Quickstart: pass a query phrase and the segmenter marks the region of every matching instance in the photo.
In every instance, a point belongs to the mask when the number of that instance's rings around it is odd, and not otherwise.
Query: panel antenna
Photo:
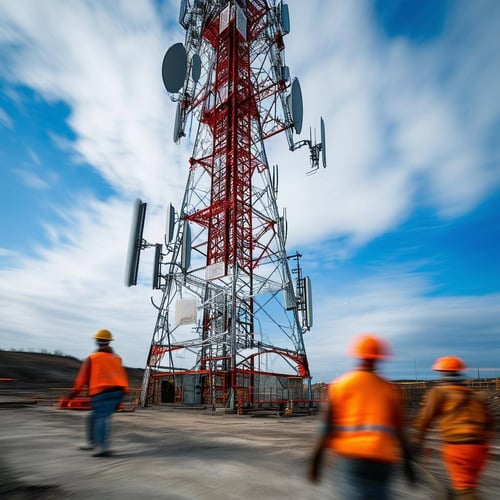
[[[140,256],[141,249],[143,248],[143,233],[146,210],[147,204],[142,202],[140,199],[136,199],[134,204],[132,222],[126,263],[125,284],[128,287],[137,285],[137,280]]]

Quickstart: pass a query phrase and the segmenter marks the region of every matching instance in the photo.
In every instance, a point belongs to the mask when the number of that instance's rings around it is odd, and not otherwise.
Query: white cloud
[[[292,73],[300,75],[305,103],[305,125],[317,126],[321,113],[327,124],[328,168],[304,180],[308,157],[305,149],[286,155],[284,140],[270,147],[270,161],[288,162],[281,169],[281,204],[288,208],[291,241],[318,242],[331,235],[348,235],[347,245],[359,246],[401,223],[420,202],[434,207],[443,218],[466,214],[499,184],[498,160],[489,156],[482,139],[500,114],[497,82],[500,76],[490,45],[495,45],[494,23],[490,21],[480,29],[472,29],[465,21],[484,6],[453,8],[448,30],[439,39],[422,47],[402,41],[384,39],[371,18],[369,4],[330,2],[329,6],[291,2],[292,32],[286,39],[288,60]],[[110,4],[69,4],[63,1],[33,2],[23,1],[4,7],[11,30],[3,30],[3,38],[17,44],[11,69],[14,77],[52,100],[62,99],[71,106],[70,125],[78,136],[73,146],[77,154],[99,171],[111,185],[126,197],[144,196],[156,204],[179,198],[189,153],[185,140],[181,150],[172,144],[171,135],[175,106],[169,102],[161,83],[160,67],[165,48],[182,37],[181,30],[165,35],[158,14],[150,2]],[[296,185],[304,186],[297,204]],[[458,39],[464,35],[474,50]],[[310,224],[311,217],[319,219],[317,224]]]
[[[40,166],[41,164],[40,159],[37,153],[30,149],[29,148],[28,153],[29,155],[33,164],[37,166]]]
[[[289,169],[288,165],[306,164],[307,160],[299,149],[287,163],[286,175],[281,175],[282,195],[281,202],[288,207],[292,240],[319,241],[327,235],[348,235],[347,244],[360,245],[396,226],[410,214],[419,203],[430,206],[442,217],[458,217],[473,209],[497,188],[500,182],[500,160],[486,143],[500,119],[499,67],[493,55],[499,45],[492,19],[499,19],[498,9],[489,10],[484,3],[457,2],[451,6],[452,12],[447,31],[434,41],[421,46],[399,39],[385,39],[374,25],[369,3],[331,2],[327,7],[321,2],[303,4],[291,2],[292,30],[286,40],[292,74],[299,74],[304,95],[305,123],[316,126],[321,114],[325,119],[327,131],[328,169],[304,180],[301,168]],[[303,186],[298,203],[293,186]],[[479,17],[490,20],[472,25],[470,19]]]
[[[75,155],[94,167],[125,200],[140,196],[150,202],[145,237],[152,241],[161,240],[165,217],[154,205],[164,206],[168,199],[181,199],[184,175],[187,153],[183,153],[170,141],[173,118],[168,112],[168,99],[161,83],[161,59],[170,43],[150,2],[94,3],[68,3],[54,0],[48,2],[18,2],[1,6],[0,43],[7,43],[5,53],[11,61],[9,77],[11,81],[23,83],[51,101],[63,100],[72,109],[68,121],[77,137],[73,144],[50,131],[53,139],[62,150],[74,149]],[[140,279],[147,285],[125,289],[123,279],[132,206],[129,201],[110,200],[107,204],[99,203],[86,193],[70,204],[58,208],[63,225],[45,224],[45,230],[51,244],[50,248],[38,247],[37,257],[18,262],[16,269],[1,269],[2,325],[2,348],[27,347],[56,350],[83,356],[93,347],[90,337],[97,328],[106,327],[115,332],[117,349],[129,347],[124,358],[129,365],[140,366],[144,364],[155,321],[155,312],[150,303],[149,274],[152,256],[143,252]],[[41,187],[46,184],[32,171],[17,171],[31,187]],[[32,149],[30,153],[32,159],[38,158],[37,151]]]
[[[44,190],[49,189],[50,185],[38,175],[32,171],[17,169],[13,169],[13,173],[15,173],[19,178],[27,187],[40,190]]]
[[[131,210],[129,206],[117,201],[106,204],[89,199],[73,201],[79,210],[71,213],[60,213],[66,218],[64,227],[50,227],[53,248],[38,248],[39,257],[24,260],[21,268],[0,270],[0,294],[2,298],[0,310],[3,320],[2,348],[20,347],[19,333],[30,346],[39,349],[58,350],[83,357],[92,346],[91,336],[97,329],[105,327],[114,332],[117,339],[116,346],[126,353],[126,361],[133,366],[143,366],[154,326],[154,310],[150,303],[151,290],[146,286],[127,289],[124,285],[124,274]],[[152,267],[151,256],[144,252],[141,266],[142,272],[147,274]],[[144,235],[149,237],[150,228],[162,222],[153,214]]]
[[[15,257],[20,255],[18,253],[8,249],[2,248],[0,248],[0,257]]]
[[[0,125],[2,125],[7,128],[12,129],[13,129],[13,122],[11,118],[6,111],[1,108],[0,109]]]
[[[5,51],[12,62],[10,69],[12,79],[24,83],[51,101],[62,100],[72,107],[68,122],[78,137],[73,146],[76,153],[96,169],[113,187],[127,196],[147,194],[150,200],[156,203],[164,202],[164,194],[170,190],[169,179],[172,171],[181,172],[179,153],[166,131],[171,129],[173,118],[168,112],[168,99],[161,83],[161,63],[165,50],[171,44],[163,31],[151,2],[91,3],[78,2],[73,4],[58,0],[45,2],[22,1],[3,6],[4,23],[9,29],[0,30],[0,41],[9,42],[16,46]]]

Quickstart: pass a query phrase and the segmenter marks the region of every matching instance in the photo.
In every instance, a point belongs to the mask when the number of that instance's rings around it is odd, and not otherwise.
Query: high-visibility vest
[[[481,442],[489,440],[489,434],[494,430],[494,423],[493,418],[485,400],[477,395],[470,389],[463,385],[457,384],[444,384],[432,388],[427,395],[427,403],[416,422],[415,426],[420,429],[427,428],[436,416],[439,421],[439,430],[443,441],[453,443]]]
[[[83,364],[75,381],[75,389],[81,389],[84,385],[88,385],[88,392],[90,396],[93,396],[114,388],[121,388],[128,392],[128,378],[121,359],[117,354],[110,352],[97,351],[89,355]]]
[[[399,456],[399,440],[397,436],[397,430],[403,426],[403,415],[401,394],[396,386],[372,372],[357,370],[345,375],[333,381],[328,388],[329,403],[332,409],[328,443],[328,446],[338,454],[349,457],[375,460],[389,462],[394,462]]]

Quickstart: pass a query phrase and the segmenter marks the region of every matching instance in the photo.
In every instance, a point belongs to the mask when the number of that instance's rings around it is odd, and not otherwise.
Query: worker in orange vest
[[[358,366],[353,370],[332,381],[328,386],[327,405],[324,415],[323,430],[313,453],[307,475],[311,481],[318,481],[323,458],[324,450],[328,449],[335,454],[334,477],[334,487],[337,498],[353,500],[371,499],[378,500],[388,499],[390,481],[401,452],[404,459],[404,470],[407,480],[412,483],[416,480],[411,461],[409,442],[405,434],[405,414],[402,402],[402,394],[396,386],[375,373],[377,362],[388,357],[389,348],[386,342],[373,335],[361,335],[354,341],[351,353],[359,360]]]
[[[76,377],[72,391],[69,396],[69,400],[76,397],[84,387],[88,386],[88,393],[91,398],[92,411],[89,415],[87,423],[87,443],[81,446],[80,449],[87,450],[95,450],[94,457],[102,457],[110,455],[109,441],[111,417],[119,405],[124,394],[129,391],[127,374],[122,364],[121,358],[115,354],[109,344],[113,339],[111,332],[103,328],[94,335],[98,348],[84,360]]]
[[[432,368],[440,373],[440,382],[427,393],[426,402],[415,422],[417,449],[421,449],[428,430],[437,419],[442,443],[441,450],[443,461],[449,477],[453,491],[453,498],[475,500],[480,498],[477,491],[479,477],[487,461],[489,450],[489,446],[494,436],[494,420],[485,400],[477,395],[465,385],[462,372],[467,368],[464,361],[456,356],[446,356],[437,359]]]

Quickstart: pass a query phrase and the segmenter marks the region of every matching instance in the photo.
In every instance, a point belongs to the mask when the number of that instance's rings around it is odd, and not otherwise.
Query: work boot
[[[92,454],[93,457],[107,457],[111,456],[112,452],[111,450],[107,449],[98,449],[98,451],[97,452]]]
[[[88,451],[94,450],[94,445],[90,443],[84,443],[78,446],[78,448],[79,450]]]

